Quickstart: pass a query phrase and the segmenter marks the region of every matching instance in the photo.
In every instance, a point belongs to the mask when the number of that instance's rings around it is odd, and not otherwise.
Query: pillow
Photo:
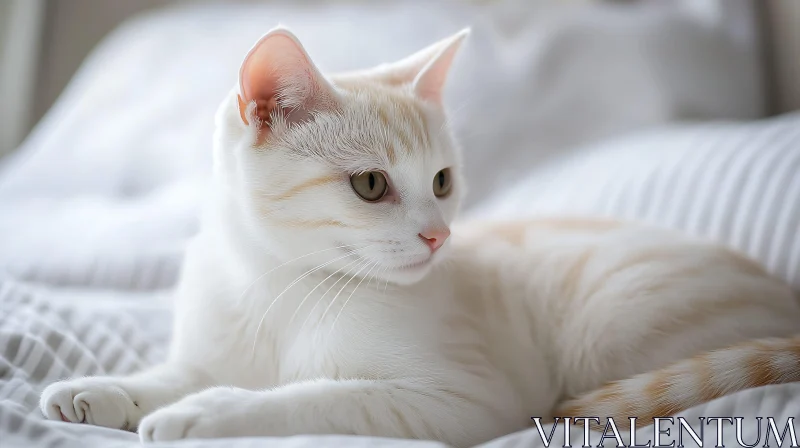
[[[0,173],[0,269],[20,279],[57,284],[142,289],[168,287],[174,283],[185,242],[193,235],[203,194],[200,187],[210,172],[213,115],[221,99],[235,85],[239,63],[250,46],[268,29],[281,22],[294,29],[323,70],[336,71],[364,67],[400,58],[471,23],[474,32],[459,56],[446,96],[455,130],[464,147],[467,175],[472,188],[466,208],[527,172],[541,160],[576,145],[678,119],[747,118],[761,115],[759,63],[752,38],[730,35],[724,26],[731,0],[719,0],[719,15],[708,18],[677,2],[638,2],[628,5],[540,0],[522,3],[512,0],[422,3],[399,1],[385,2],[345,2],[324,6],[294,5],[283,2],[255,5],[193,5],[158,11],[129,21],[105,40],[89,58],[59,100]]]
[[[749,123],[724,123],[676,126],[641,133],[572,151],[547,164],[531,170],[518,184],[493,192],[491,198],[471,211],[465,218],[512,218],[552,215],[597,215],[643,221],[712,239],[737,249],[762,262],[769,271],[790,283],[795,290],[800,291],[800,112],[775,118]]]
[[[763,115],[759,57],[749,36],[731,36],[724,27],[727,7],[719,7],[719,17],[706,21],[691,8],[673,2],[624,5],[602,3],[570,4],[553,0],[455,2],[417,4],[398,0],[387,2],[351,2],[329,5],[202,5],[162,10],[128,22],[103,42],[87,61],[66,91],[5,168],[0,185],[0,195],[65,197],[86,194],[119,197],[138,196],[183,177],[204,176],[209,172],[213,115],[221,99],[235,84],[241,58],[262,33],[279,23],[292,27],[323,70],[331,72],[360,68],[399,58],[471,24],[474,32],[458,57],[446,97],[456,132],[465,149],[466,170],[474,189],[467,203],[476,203],[493,184],[498,171],[516,173],[561,150],[640,128],[680,119],[754,118]]]

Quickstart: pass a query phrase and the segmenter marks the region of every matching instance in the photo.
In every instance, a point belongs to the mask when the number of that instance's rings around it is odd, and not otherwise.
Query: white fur
[[[744,273],[725,251],[658,231],[631,226],[608,231],[568,231],[530,226],[521,244],[512,244],[494,231],[473,227],[455,231],[451,241],[424,265],[410,270],[402,266],[430,259],[430,251],[417,235],[427,227],[452,224],[464,189],[459,173],[460,154],[448,131],[444,114],[435,103],[420,103],[421,116],[412,119],[391,105],[399,96],[413,101],[413,88],[372,86],[365,74],[365,87],[337,88],[338,109],[313,112],[314,121],[298,126],[276,120],[267,147],[254,147],[258,131],[252,106],[248,108],[249,126],[240,119],[235,92],[223,101],[216,121],[214,190],[200,233],[189,248],[176,298],[174,341],[166,363],[129,378],[84,378],[55,383],[43,392],[40,406],[47,417],[117,428],[137,428],[144,442],[200,437],[277,436],[336,433],[435,439],[466,447],[527,427],[531,416],[548,417],[554,405],[565,396],[588,391],[609,380],[625,378],[704,351],[754,337],[787,335],[798,331],[800,309],[788,289],[770,278]],[[754,302],[741,311],[747,319],[710,317],[690,331],[653,337],[652,328],[680,309],[749,293]],[[381,169],[389,174],[397,197],[377,204],[362,202],[351,190],[347,177],[355,171]],[[342,181],[308,189],[282,202],[270,200],[305,180],[339,171]],[[625,272],[608,275],[619,263],[643,251],[672,247],[674,254],[643,262]],[[435,198],[431,189],[434,174],[444,167],[454,167],[454,193],[445,199]],[[575,287],[563,282],[586,249],[594,251]],[[427,121],[428,141],[401,148],[421,119]],[[380,124],[375,105],[393,110],[390,130]],[[303,226],[319,220],[335,220],[347,226]],[[391,165],[383,148],[397,146],[397,163]],[[677,278],[673,288],[653,289],[663,278]],[[352,85],[353,77],[338,83]]]

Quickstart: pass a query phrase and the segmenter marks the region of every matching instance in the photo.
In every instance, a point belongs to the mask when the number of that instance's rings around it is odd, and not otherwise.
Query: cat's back
[[[761,279],[786,286],[768,274],[760,264],[744,255],[711,241],[670,230],[638,223],[601,219],[562,218],[554,219],[461,223],[453,228],[454,258],[482,261],[500,255],[516,262],[528,264],[537,271],[549,271],[548,276],[571,267],[570,275],[564,278],[566,288],[576,287],[588,280],[608,278],[629,268],[660,267],[668,271],[676,270],[686,275],[706,270],[741,274],[750,279]]]
[[[549,219],[511,222],[465,223],[454,228],[453,255],[465,299],[477,304],[493,323],[493,330],[515,341],[523,339],[545,347],[559,347],[551,357],[559,372],[569,372],[563,379],[568,393],[576,393],[596,387],[606,381],[631,376],[704,351],[759,337],[782,336],[800,332],[800,305],[789,287],[783,282],[769,275],[757,262],[715,243],[647,225],[606,220]]]
[[[722,309],[756,303],[763,306],[775,302],[789,310],[800,309],[800,304],[788,285],[770,274],[757,262],[740,253],[709,240],[639,223],[597,219],[568,218],[493,222],[464,223],[454,227],[452,259],[462,274],[477,282],[491,280],[512,286],[502,291],[504,295],[516,295],[510,289],[519,291],[519,284],[526,285],[526,299],[533,299],[536,306],[545,306],[554,315],[586,312],[598,300],[604,307],[615,303],[630,309],[650,303],[644,297],[661,296],[662,301],[678,307],[682,302],[699,303],[689,297],[701,295],[707,297],[725,296],[729,302],[716,304]],[[611,295],[618,297],[612,300],[600,298]]]

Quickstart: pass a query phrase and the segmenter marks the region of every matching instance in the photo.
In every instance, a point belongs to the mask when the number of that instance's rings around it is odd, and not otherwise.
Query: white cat
[[[800,305],[787,286],[765,274],[758,265],[727,250],[662,231],[611,222],[566,220],[472,225],[450,230],[466,186],[460,174],[460,157],[442,108],[442,88],[466,30],[401,61],[366,71],[327,78],[319,72],[295,37],[283,28],[266,34],[247,55],[241,69],[239,86],[223,101],[216,119],[213,190],[200,232],[188,250],[176,298],[172,351],[165,363],[130,377],[89,377],[54,383],[42,392],[41,409],[48,418],[138,431],[143,442],[203,437],[351,434],[440,440],[456,446],[470,446],[529,426],[531,416],[550,417],[560,401],[701,353],[758,337],[785,336],[800,332]],[[687,385],[674,381],[653,398],[681,406],[693,404]],[[755,385],[744,369],[741,381],[725,391]],[[608,393],[588,403],[610,403]],[[709,365],[709,381],[717,381],[713,365]]]

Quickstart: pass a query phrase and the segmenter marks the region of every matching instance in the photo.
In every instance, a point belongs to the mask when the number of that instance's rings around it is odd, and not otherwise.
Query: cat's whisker
[[[389,266],[385,266],[383,270],[381,271],[381,275],[385,275],[384,276],[389,272],[390,268]],[[381,279],[379,276],[376,280],[376,291],[380,291],[380,283]]]
[[[351,268],[346,272],[339,277],[329,288],[325,290],[314,305],[308,312],[308,314],[298,330],[298,332],[302,332],[314,312],[325,297],[332,290],[334,286],[338,285],[340,281],[344,278],[356,268],[360,265],[356,265]],[[360,261],[364,260],[364,257],[360,257],[355,261]]]
[[[438,135],[440,136],[443,131],[451,126],[453,120],[458,114],[464,110],[464,108],[470,105],[470,99],[464,99],[459,106],[449,111],[442,125],[440,126]]]
[[[309,312],[306,318],[297,331],[300,333],[313,314],[313,312],[316,308],[322,301],[327,294],[329,292],[344,278],[360,265],[356,264],[358,265],[354,266],[344,274],[337,279],[320,297],[312,308]],[[360,256],[356,261],[360,262],[364,260],[364,256]]]
[[[366,286],[369,289],[371,287],[372,281],[376,279],[379,274],[381,270],[381,268],[375,271],[375,272],[372,276],[368,282]],[[381,263],[377,262],[376,262],[376,267]]]
[[[355,287],[344,303],[332,322],[328,335],[326,339],[330,337],[334,329],[336,323],[339,318],[349,302],[359,287],[363,282],[365,278],[367,278],[374,269],[380,263],[375,262],[367,273]]]
[[[276,296],[267,308],[260,320],[255,332],[253,346],[253,357],[255,354],[255,349],[257,342],[258,335],[265,319],[271,309],[284,294],[295,285],[310,275],[319,270],[337,261],[350,256],[355,253],[355,251],[351,251],[346,254],[329,261],[307,271],[289,284],[281,293]]]
[[[357,276],[370,264],[370,260],[366,259],[364,263],[360,265],[361,267],[358,271],[351,275],[350,279],[343,285],[328,305],[324,311],[318,322],[317,328],[315,329],[314,338],[316,341],[319,329],[325,317],[343,291],[352,280]]]
[[[358,262],[362,259],[360,258],[352,261],[337,270],[320,282],[312,289],[308,292],[304,298],[300,301],[295,311],[288,322],[287,327],[289,327],[297,315],[299,311],[310,296],[313,292],[332,277],[340,272],[349,266],[353,265],[353,264]]]
[[[471,105],[471,99],[464,99],[458,107],[456,107],[449,111],[442,124],[439,128],[437,132],[437,138],[441,136],[443,132],[448,129],[453,129],[452,125],[455,119],[459,118],[459,113],[461,113],[466,107]],[[457,133],[458,140],[463,140],[463,134],[460,132]]]
[[[307,257],[313,255],[332,250],[333,250],[355,246],[358,244],[348,244],[329,248],[316,251],[312,252],[306,254],[285,262],[263,273],[257,277],[254,281],[250,283],[240,295],[237,302],[240,302],[244,298],[254,285],[266,276],[278,269],[291,263]]]
[[[285,287],[283,291],[276,296],[267,308],[266,312],[269,312],[271,307],[284,295],[289,289],[308,276],[321,269],[335,262],[348,257],[357,252],[355,251],[349,251],[344,255],[328,261],[309,270],[302,274]]]

